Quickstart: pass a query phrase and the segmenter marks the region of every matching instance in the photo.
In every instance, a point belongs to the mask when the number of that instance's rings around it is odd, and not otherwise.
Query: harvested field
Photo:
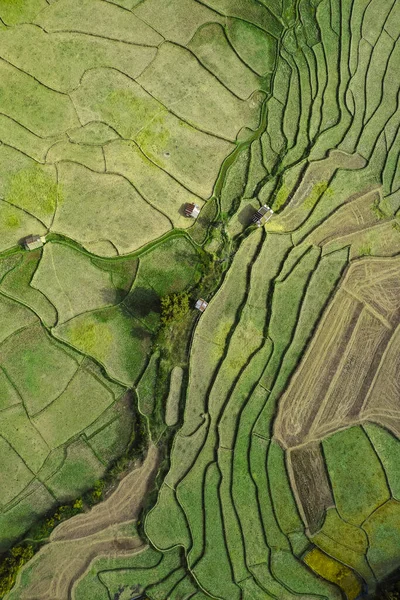
[[[138,466],[127,475],[106,501],[95,507],[86,515],[79,515],[57,527],[54,531],[48,544],[42,548],[33,561],[20,573],[16,588],[10,596],[10,600],[14,597],[22,600],[34,597],[40,600],[69,600],[74,587],[87,570],[94,559],[106,554],[109,558],[122,556],[129,557],[146,548],[140,538],[132,534],[134,530],[124,532],[122,526],[133,524],[137,518],[147,489],[152,486],[158,463],[158,452],[154,446],[149,448],[148,454],[142,465]]]
[[[331,431],[358,421],[364,412],[363,405],[371,393],[371,386],[387,346],[391,347],[392,328],[398,321],[400,307],[397,294],[399,259],[364,259],[353,264],[348,271],[339,291],[331,303],[305,356],[281,401],[281,407],[275,426],[275,434],[282,442],[291,447],[313,440],[319,439]],[[375,407],[375,415],[379,415],[379,408]],[[388,409],[382,407],[382,415]],[[363,354],[368,347],[367,357]],[[303,397],[306,392],[307,400]]]

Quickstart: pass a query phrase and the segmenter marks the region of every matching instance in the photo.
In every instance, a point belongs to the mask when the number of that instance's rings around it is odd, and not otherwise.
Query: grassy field
[[[256,0],[16,0],[0,0],[0,513],[0,553],[27,536],[49,541],[6,585],[17,584],[4,600],[129,600],[140,595],[151,600],[297,600],[354,600],[373,591],[400,563],[398,544],[400,521],[399,437],[400,245],[400,111],[398,106],[399,10],[395,2]],[[189,313],[165,325],[161,298],[187,292]],[[253,214],[265,203],[276,211],[264,229],[252,225]],[[31,233],[46,237],[44,246],[28,253],[22,240]],[[52,529],[61,510],[84,511]],[[196,220],[185,216],[185,204],[196,203],[202,211]],[[0,556],[0,598],[4,589],[1,569],[14,554]],[[200,297],[209,303],[203,315],[193,307]]]

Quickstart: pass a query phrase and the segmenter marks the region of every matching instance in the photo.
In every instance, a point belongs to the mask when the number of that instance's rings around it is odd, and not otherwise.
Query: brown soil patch
[[[96,506],[88,513],[74,517],[58,526],[51,536],[50,540],[21,571],[13,595],[21,600],[72,600],[74,586],[89,568],[93,560],[101,556],[106,556],[112,558],[134,554],[147,547],[140,538],[130,534],[128,526],[134,523],[142,506],[145,495],[154,480],[157,471],[159,456],[157,448],[151,445],[144,462],[126,476],[108,499]]]
[[[396,381],[397,358],[399,342],[390,343],[394,329],[400,319],[400,257],[381,259],[370,258],[357,261],[351,265],[343,282],[326,312],[306,353],[281,400],[275,425],[274,434],[285,447],[291,448],[321,439],[330,432],[350,425],[373,415],[382,419],[385,414],[392,417],[398,414],[398,392]],[[381,393],[388,388],[390,393]]]
[[[311,535],[318,531],[322,525],[326,509],[334,505],[334,501],[332,495],[325,467],[324,461],[319,444],[315,443],[290,451],[287,458],[292,488],[295,494],[298,506],[302,509],[302,517]]]

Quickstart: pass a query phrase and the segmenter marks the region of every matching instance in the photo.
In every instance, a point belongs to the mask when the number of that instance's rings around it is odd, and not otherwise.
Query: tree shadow
[[[160,313],[161,309],[161,305],[159,295],[151,288],[137,287],[124,297],[124,305],[131,315],[140,319],[148,316],[151,312],[156,313]]]
[[[238,220],[241,225],[249,225],[253,222],[251,220],[253,216],[257,211],[257,207],[256,209],[252,204],[247,204],[240,212],[237,216]]]

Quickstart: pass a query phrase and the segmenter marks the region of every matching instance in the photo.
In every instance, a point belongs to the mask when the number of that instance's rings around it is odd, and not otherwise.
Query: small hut
[[[197,218],[200,212],[200,207],[193,203],[189,203],[191,204],[186,204],[185,209],[185,216],[193,218]]]
[[[198,299],[195,305],[195,308],[201,312],[203,313],[207,307],[208,305],[208,304],[204,299],[200,298],[201,299]]]
[[[273,210],[268,206],[267,205],[263,205],[253,216],[251,221],[259,227],[266,224],[274,214]]]
[[[27,236],[23,241],[23,244],[26,250],[31,251],[39,248],[43,246],[45,242],[45,238],[44,236],[34,235],[29,235],[31,236]]]

